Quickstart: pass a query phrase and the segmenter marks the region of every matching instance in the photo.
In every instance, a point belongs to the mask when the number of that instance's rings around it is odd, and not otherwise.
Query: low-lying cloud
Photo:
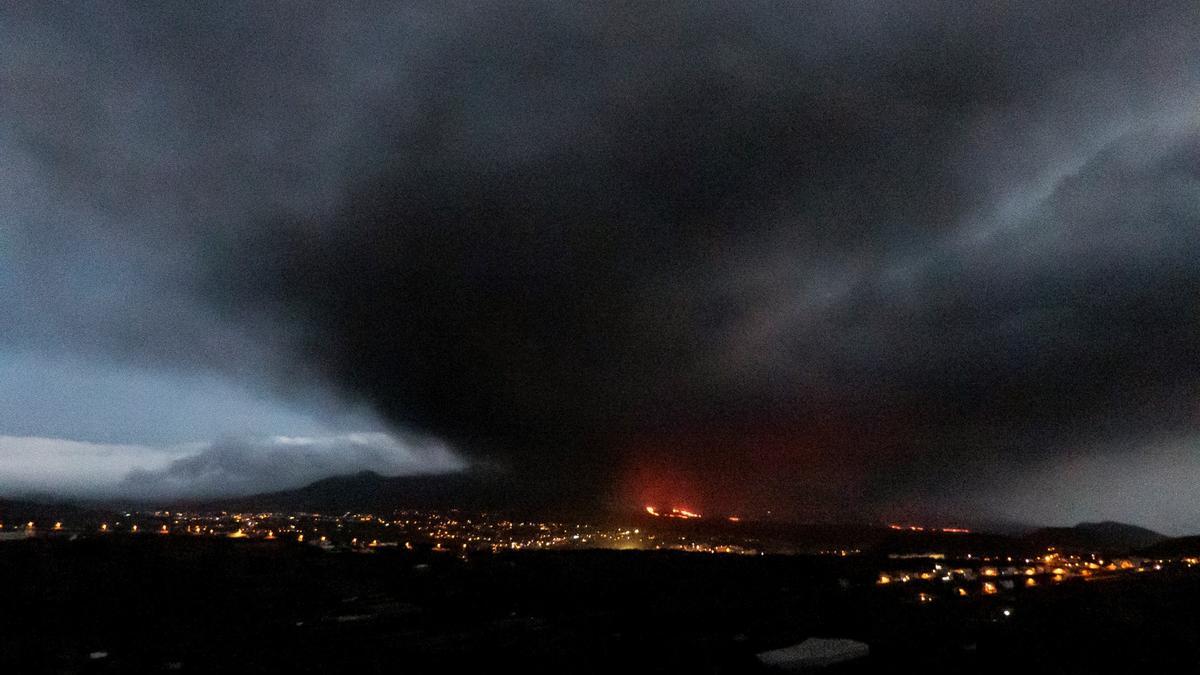
[[[0,440],[0,493],[9,496],[53,495],[97,499],[165,500],[233,496],[299,487],[325,477],[368,470],[390,476],[452,472],[464,469],[466,464],[444,442],[417,435],[374,432],[315,437],[276,436],[267,438],[231,437],[212,442],[163,447],[101,444],[49,438],[2,436]]]

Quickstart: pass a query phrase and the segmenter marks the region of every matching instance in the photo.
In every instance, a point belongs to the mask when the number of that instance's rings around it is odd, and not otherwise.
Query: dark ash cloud
[[[17,230],[18,262],[66,267],[97,247],[129,265],[128,278],[89,266],[26,296],[26,312],[62,301],[49,318],[19,332],[32,344],[63,334],[63,315],[95,330],[67,345],[121,358],[229,372],[285,397],[316,389],[371,406],[395,426],[441,437],[480,461],[499,462],[570,499],[685,499],[716,510],[771,509],[812,517],[993,509],[955,498],[962,481],[1003,492],[1029,467],[1072,453],[1111,455],[1118,438],[1191,439],[1200,373],[1194,297],[1200,288],[1200,124],[1200,8],[1188,2],[1083,7],[1073,3],[899,4],[817,3],[748,6],[515,4],[375,9],[253,6],[236,11],[168,6],[149,20],[133,9],[86,30],[70,8],[6,20],[37,36],[10,49],[27,57],[4,84],[29,95],[0,140],[46,175],[35,194],[72,197],[94,232]],[[69,103],[33,86],[49,73],[86,95]],[[79,288],[117,288],[97,312],[77,302]],[[80,55],[47,66],[44,44],[76,46]]]

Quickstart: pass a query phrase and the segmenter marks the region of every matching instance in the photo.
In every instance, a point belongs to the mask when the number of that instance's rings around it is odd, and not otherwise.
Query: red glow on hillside
[[[686,519],[697,519],[703,517],[698,513],[682,508],[675,507],[661,512],[653,506],[647,505],[644,510],[650,515],[657,517],[662,517]]]
[[[889,524],[888,527],[894,530],[905,530],[918,532],[922,532],[927,530],[932,531],[939,531],[945,533],[965,534],[971,532],[970,529],[957,527],[945,527],[941,528],[933,527],[928,527],[916,525],[911,525]]]
[[[740,425],[734,420],[721,419],[717,429],[701,424],[658,434],[633,436],[623,440],[611,499],[614,505],[654,506],[661,514],[673,507],[724,519],[731,515],[748,520],[794,519],[804,521],[840,521],[857,517],[854,511],[871,467],[898,452],[894,447],[903,436],[887,419],[876,420],[866,434],[861,426],[830,416],[803,419],[796,427],[774,428]]]

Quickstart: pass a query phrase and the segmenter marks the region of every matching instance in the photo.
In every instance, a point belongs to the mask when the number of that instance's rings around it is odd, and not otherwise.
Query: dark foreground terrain
[[[870,643],[872,656],[840,672],[900,672],[912,667],[941,672],[1112,672],[1124,669],[1193,671],[1200,662],[1200,575],[1189,570],[1092,582],[1081,580],[1008,596],[949,598],[923,603],[871,584],[872,562],[864,559],[602,551],[534,552],[459,557],[448,553],[394,550],[365,554],[329,552],[298,544],[146,535],[68,540],[38,539],[0,543],[0,672],[447,672],[514,667],[527,672],[761,672],[753,654],[816,636],[849,637]]]

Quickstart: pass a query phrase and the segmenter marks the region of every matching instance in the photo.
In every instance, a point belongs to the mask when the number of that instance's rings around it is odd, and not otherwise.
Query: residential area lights
[[[663,517],[663,528],[635,527],[620,523],[595,523],[549,520],[516,520],[499,513],[469,513],[456,510],[398,510],[384,513],[238,512],[212,511],[145,511],[124,513],[122,519],[76,523],[50,520],[45,527],[24,520],[9,526],[0,541],[34,538],[73,538],[89,534],[221,537],[246,541],[302,543],[333,552],[373,553],[394,548],[442,553],[452,551],[462,556],[515,550],[580,549],[653,550],[718,554],[762,555],[761,542],[752,534],[725,530],[703,531],[674,531],[667,523],[700,518],[700,514],[683,507],[660,511],[651,507],[648,511]]]

